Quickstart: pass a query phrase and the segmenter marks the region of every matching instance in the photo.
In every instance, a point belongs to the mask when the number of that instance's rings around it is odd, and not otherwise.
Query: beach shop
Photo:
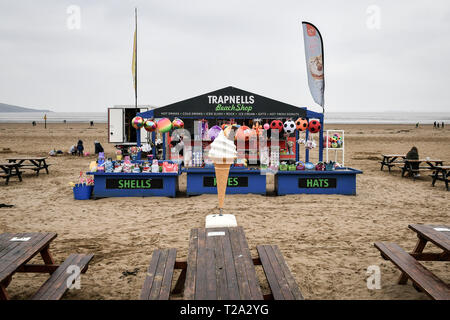
[[[266,194],[266,174],[273,174],[275,181],[275,191],[277,195],[305,193],[324,194],[356,194],[356,177],[361,171],[323,162],[324,139],[323,128],[324,114],[315,112],[233,87],[228,87],[207,93],[162,107],[138,113],[132,121],[135,128],[138,142],[135,153],[129,161],[128,168],[124,169],[124,159],[116,160],[106,171],[104,167],[93,173],[95,181],[93,193],[95,197],[120,196],[166,196],[175,197],[178,190],[178,176],[185,173],[187,177],[186,195],[213,194],[217,192],[214,167],[207,157],[208,147],[221,130],[225,130],[230,126],[234,131],[238,154],[238,158],[231,168],[227,190],[227,194]],[[140,135],[143,128],[150,132],[148,142],[152,147],[150,152],[143,152]],[[318,163],[310,163],[311,144],[315,144],[318,152]],[[158,136],[162,141],[162,152],[158,155],[156,147]],[[314,143],[313,134],[319,142]]]

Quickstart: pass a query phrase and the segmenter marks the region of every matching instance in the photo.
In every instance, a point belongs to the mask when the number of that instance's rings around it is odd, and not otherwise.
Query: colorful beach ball
[[[173,120],[172,125],[174,129],[177,129],[184,128],[184,122],[180,119],[177,118]]]
[[[275,130],[275,129],[280,131],[280,133],[282,129],[283,131],[283,122],[279,120],[273,120],[270,125],[270,128],[274,130]]]
[[[160,119],[157,123],[157,127],[159,131],[159,132],[164,133],[169,132],[172,128],[172,122],[167,118],[162,118],[164,119]]]
[[[252,130],[247,126],[242,126],[238,128],[236,132],[235,139],[244,140],[248,140],[252,133]]]
[[[131,122],[132,126],[136,129],[139,129],[143,127],[144,125],[144,119],[142,117],[138,116],[137,116],[133,118]]]
[[[219,135],[222,130],[223,129],[219,126],[216,125],[212,127],[208,130],[208,135],[212,142],[213,141],[219,136]]]
[[[297,130],[302,131],[306,130],[308,127],[308,123],[307,119],[303,118],[298,118],[295,122]]]
[[[311,120],[309,123],[309,124],[308,128],[311,133],[316,133],[320,131],[321,127],[321,125],[319,121],[317,120]]]
[[[146,131],[151,132],[155,131],[157,127],[157,124],[152,120],[146,120],[144,123],[144,127]]]
[[[264,130],[266,130],[266,131],[270,129],[270,124],[269,123],[265,123],[263,126]]]
[[[284,123],[283,128],[285,132],[285,133],[290,134],[294,133],[296,128],[295,122],[291,120],[288,120]]]

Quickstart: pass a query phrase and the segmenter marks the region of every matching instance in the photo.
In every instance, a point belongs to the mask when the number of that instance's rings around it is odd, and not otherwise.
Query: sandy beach
[[[256,245],[268,243],[279,246],[306,299],[429,299],[425,294],[417,292],[411,285],[402,286],[395,284],[400,272],[391,263],[382,259],[373,244],[376,240],[395,242],[407,250],[412,250],[416,242],[416,236],[407,226],[411,223],[450,224],[450,193],[446,191],[443,182],[437,182],[435,187],[431,187],[431,179],[426,173],[417,179],[401,178],[399,170],[381,172],[379,161],[382,153],[405,153],[414,145],[418,148],[420,156],[441,159],[450,165],[450,129],[434,130],[431,125],[416,128],[412,125],[329,125],[325,129],[345,129],[346,165],[365,171],[357,179],[357,196],[327,195],[300,195],[286,196],[232,195],[225,198],[226,212],[235,214],[239,225],[244,227],[252,254],[256,254]],[[204,226],[205,215],[217,211],[217,195],[169,198],[109,198],[77,202],[68,183],[76,180],[80,171],[87,172],[89,163],[94,157],[79,157],[67,155],[68,148],[82,138],[87,151],[94,152],[94,140],[100,140],[108,156],[113,156],[113,145],[107,143],[107,124],[99,124],[92,128],[87,124],[73,124],[69,123],[33,127],[29,124],[0,124],[0,162],[12,156],[45,156],[52,148],[64,150],[65,156],[50,157],[50,175],[44,173],[37,177],[31,173],[25,174],[22,184],[13,177],[8,187],[0,180],[0,203],[13,204],[13,208],[0,208],[0,232],[55,232],[59,235],[52,243],[51,250],[57,263],[61,262],[71,253],[95,253],[88,271],[82,278],[82,290],[71,290],[64,299],[138,299],[152,251],[157,248],[177,248],[179,260],[187,257],[189,232],[192,228]],[[8,289],[12,299],[29,299],[48,275],[16,274]],[[366,285],[367,269],[371,264],[381,267],[381,290],[369,290]],[[426,266],[445,281],[450,283],[450,264],[423,262]],[[133,271],[138,268],[137,275],[123,276],[123,271]],[[180,179],[181,192],[185,189],[186,179],[184,175]],[[269,178],[268,190],[273,190],[273,178]],[[433,251],[433,245],[426,245]]]

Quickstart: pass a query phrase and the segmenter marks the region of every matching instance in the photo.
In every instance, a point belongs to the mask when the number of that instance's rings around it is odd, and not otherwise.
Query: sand
[[[394,241],[407,250],[412,250],[416,242],[416,235],[406,227],[411,223],[450,224],[450,194],[440,181],[432,188],[430,177],[424,175],[415,181],[400,177],[399,170],[389,173],[380,171],[379,162],[381,153],[405,153],[414,145],[418,147],[421,157],[440,158],[450,164],[450,129],[434,130],[431,125],[415,129],[413,125],[331,125],[330,129],[345,129],[346,165],[363,170],[364,174],[357,176],[357,196],[327,195],[295,195],[278,197],[253,195],[227,195],[227,213],[235,214],[239,225],[244,227],[252,253],[256,255],[256,244],[278,244],[306,299],[428,299],[425,294],[417,292],[411,285],[401,286],[396,284],[399,273],[392,263],[383,260],[372,244],[376,241]],[[59,234],[50,247],[57,262],[61,262],[71,253],[95,253],[94,258],[87,273],[81,278],[81,290],[70,291],[64,299],[138,299],[152,251],[156,248],[177,247],[179,260],[187,257],[189,232],[191,228],[203,227],[206,215],[217,211],[217,195],[205,195],[193,197],[163,198],[108,198],[99,200],[75,201],[68,183],[76,180],[80,171],[87,171],[89,163],[95,158],[82,158],[66,155],[50,158],[50,175],[42,174],[38,178],[28,173],[21,184],[13,178],[8,187],[0,180],[0,203],[14,204],[14,208],[0,208],[0,232],[55,232]],[[65,151],[80,138],[84,141],[87,151],[94,151],[94,140],[99,140],[109,155],[113,155],[113,146],[108,144],[106,125],[95,125],[94,129],[85,124],[49,124],[47,130],[41,125],[34,127],[29,124],[0,124],[0,161],[10,156],[30,155],[45,156],[52,147]],[[48,275],[16,274],[7,290],[13,299],[28,299]],[[381,290],[369,290],[366,285],[367,269],[371,264],[381,268]],[[444,262],[434,263],[423,263],[445,281],[450,282],[450,265]],[[123,272],[137,269],[137,275],[123,276]],[[186,177],[180,177],[181,190],[185,189]],[[273,190],[273,179],[269,178],[269,190]],[[10,153],[2,148],[11,148]]]

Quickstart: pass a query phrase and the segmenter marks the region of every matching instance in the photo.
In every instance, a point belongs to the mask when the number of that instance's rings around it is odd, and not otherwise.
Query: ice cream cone
[[[216,163],[214,164],[216,177],[217,191],[219,204],[219,208],[223,209],[224,205],[224,201],[226,193],[227,184],[228,180],[229,172],[231,164],[223,163],[224,164]]]

